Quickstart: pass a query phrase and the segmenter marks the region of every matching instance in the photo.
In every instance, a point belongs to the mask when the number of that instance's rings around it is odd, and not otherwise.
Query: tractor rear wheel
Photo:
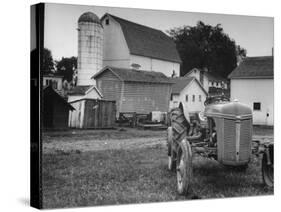
[[[171,112],[171,123],[172,129],[173,141],[181,141],[187,134],[187,130],[189,130],[189,124],[187,120],[186,120],[183,112],[181,108],[173,108]]]
[[[268,157],[266,153],[264,153],[262,159],[262,175],[263,181],[267,186],[272,187],[273,187],[274,183],[274,179],[273,175],[274,177],[273,170],[273,163],[268,164]]]
[[[187,195],[190,188],[190,186],[192,178],[192,156],[191,147],[189,143],[186,139],[184,139],[180,142],[177,155],[177,189],[179,194],[182,195]]]

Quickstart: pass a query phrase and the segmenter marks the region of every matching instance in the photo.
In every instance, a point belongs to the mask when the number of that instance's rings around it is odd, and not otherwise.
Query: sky
[[[214,26],[220,24],[228,36],[235,40],[236,44],[239,45],[247,50],[247,56],[267,56],[272,55],[272,49],[274,45],[274,19],[270,17],[244,16],[205,13],[183,12],[175,11],[155,10],[122,8],[78,5],[60,4],[55,4],[47,3],[45,7],[45,30],[44,35],[45,43],[45,47],[51,50],[54,59],[58,60],[65,57],[77,56],[78,41],[77,22],[81,14],[89,11],[94,13],[101,18],[106,12],[124,19],[137,23],[161,30],[164,32],[175,27],[179,27],[184,25],[195,26],[198,21],[202,21],[206,24]]]

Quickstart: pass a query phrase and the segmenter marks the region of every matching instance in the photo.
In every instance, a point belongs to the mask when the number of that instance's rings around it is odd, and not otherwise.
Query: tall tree
[[[43,72],[45,73],[49,73],[54,71],[54,62],[51,51],[49,49],[45,48],[44,47],[43,54],[42,69]]]
[[[204,24],[202,21],[199,21],[195,27],[185,26],[172,29],[167,32],[172,37],[176,44],[179,53],[182,60],[181,73],[181,77],[193,68],[207,68],[211,72],[219,75],[225,78],[237,65],[237,58],[246,56],[246,50],[241,47],[236,45],[235,41],[222,31],[223,29],[220,24],[213,26]]]
[[[77,57],[76,57],[73,56],[68,58],[62,57],[62,59],[58,61],[56,61],[56,64],[57,74],[62,75],[68,82],[72,81],[74,71],[77,69]]]

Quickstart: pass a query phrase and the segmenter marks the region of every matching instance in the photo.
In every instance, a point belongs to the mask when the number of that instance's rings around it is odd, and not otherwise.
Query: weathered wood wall
[[[169,106],[169,100],[171,89],[170,84],[155,83],[129,82],[125,82],[124,90],[123,94],[123,98],[121,102],[120,112],[128,112],[145,113],[149,113],[155,111],[168,112]]]
[[[158,83],[136,82],[126,82],[122,81],[115,75],[111,71],[106,71],[101,74],[97,80],[97,86],[103,94],[103,98],[107,100],[112,100],[116,101],[116,107],[117,115],[121,112],[132,112],[143,113],[147,114],[153,111],[157,111],[168,112],[169,108],[169,103],[171,91],[171,84]]]
[[[112,128],[115,126],[116,112],[116,105],[115,101],[111,101],[91,99],[81,99],[83,100],[78,100],[74,102],[70,103],[75,109],[75,111],[70,112],[69,117],[69,126],[75,128],[90,128],[94,129],[105,128]]]
[[[115,75],[112,72],[108,71],[107,71],[103,73],[102,74],[96,81],[98,89],[100,90],[103,96],[103,99],[107,100],[111,100],[116,101],[116,109],[118,114],[120,109],[121,103],[121,98],[123,82]]]

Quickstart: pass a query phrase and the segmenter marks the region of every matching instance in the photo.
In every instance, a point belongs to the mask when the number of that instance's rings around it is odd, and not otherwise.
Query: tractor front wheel
[[[177,188],[178,192],[180,195],[184,195],[188,194],[188,190],[189,191],[192,178],[192,156],[191,147],[189,143],[186,139],[183,139],[180,143],[178,150],[177,157]]]
[[[172,127],[168,127],[167,132],[168,136],[167,134],[167,140],[168,156],[168,170],[173,171],[176,169],[176,158],[175,153],[172,147],[173,143],[173,131]]]
[[[268,155],[265,153],[264,152],[262,159],[262,175],[263,181],[267,186],[272,187],[273,187],[274,183],[273,172],[273,163],[268,163]]]

